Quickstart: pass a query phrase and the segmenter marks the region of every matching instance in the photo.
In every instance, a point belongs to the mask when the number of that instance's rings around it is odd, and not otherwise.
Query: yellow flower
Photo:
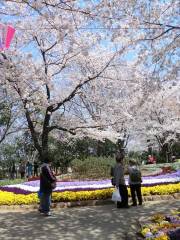
[[[142,195],[146,196],[151,195],[168,195],[178,192],[180,192],[180,183],[175,184],[161,185],[149,187],[142,187]]]
[[[141,230],[141,234],[145,237],[147,233],[151,232],[150,231],[150,228],[144,228]]]
[[[155,214],[151,219],[153,220],[151,221],[157,222],[157,223],[162,221],[165,220],[165,216],[162,214]]]
[[[84,200],[103,199],[107,199],[111,198],[114,188],[110,188],[106,189],[99,190],[85,191],[80,191],[72,192],[74,191],[57,192],[53,192],[52,196],[52,200],[55,202],[64,202],[79,201]],[[0,192],[0,205],[13,205],[30,204],[34,204],[39,202],[38,198],[37,193],[33,193],[25,195],[23,194],[16,194],[11,192],[1,191]],[[166,194],[170,194],[178,192],[180,192],[180,183],[176,184],[163,185],[150,187],[142,187],[142,193],[144,196],[157,194],[161,195]],[[130,196],[130,191],[128,188],[128,192]]]
[[[163,234],[159,236],[154,238],[154,240],[169,240],[169,237],[165,234]]]

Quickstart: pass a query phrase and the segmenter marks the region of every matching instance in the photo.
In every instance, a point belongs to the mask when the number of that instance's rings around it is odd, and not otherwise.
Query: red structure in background
[[[9,48],[10,46],[10,44],[14,36],[15,30],[12,26],[6,25],[0,23],[0,51],[2,51]]]
[[[147,163],[150,164],[155,164],[156,162],[156,160],[154,156],[150,155],[149,154]]]

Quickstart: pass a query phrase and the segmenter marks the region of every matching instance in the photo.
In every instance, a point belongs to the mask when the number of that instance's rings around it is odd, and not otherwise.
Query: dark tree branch
[[[156,135],[155,134],[155,138],[156,138],[158,142],[160,147],[162,148],[164,144],[164,142],[161,138]]]
[[[57,41],[53,44],[51,45],[53,46],[51,46],[44,51],[45,53],[52,49],[55,45],[56,47]]]
[[[81,126],[69,129],[73,131],[81,129],[88,129],[99,128],[103,129],[102,128],[106,126],[104,125],[105,126],[100,125],[95,125],[91,126]]]
[[[3,134],[0,139],[0,143],[4,140],[6,136],[16,132],[20,130],[22,130],[21,126],[19,129],[17,129],[13,130],[15,131],[9,131],[11,127],[17,118],[17,117],[19,113],[17,113],[13,118],[12,115],[12,109],[13,103],[11,103],[10,106],[9,115],[8,120],[6,124],[6,128]]]
[[[50,126],[52,127],[48,127],[48,130],[49,132],[55,129],[60,130],[66,132],[68,132],[73,135],[77,135],[76,134],[73,130],[74,129],[67,129],[62,127],[56,126]]]
[[[151,40],[152,41],[157,39],[161,37],[170,31],[174,29],[175,28],[170,27],[172,28],[169,28],[165,31],[164,31],[160,34],[152,38],[147,38],[143,40]]]
[[[16,91],[18,94],[23,104],[24,110],[25,110],[25,114],[29,129],[31,133],[32,139],[33,139],[35,148],[37,149],[40,155],[41,157],[42,155],[42,149],[39,143],[37,133],[35,130],[35,128],[29,112],[26,105],[27,105],[27,99],[23,99],[22,94],[20,89],[17,85],[17,84],[13,86]]]
[[[0,143],[3,142],[3,141],[5,138],[8,132],[8,131],[13,123],[14,121],[11,122],[12,113],[11,110],[6,124],[6,128],[2,136],[1,135]]]
[[[85,129],[95,129],[100,128],[98,129],[103,130],[103,128],[108,126],[110,125],[98,125],[84,126],[80,126],[72,128],[69,128],[69,129],[55,125],[53,126],[48,127],[48,130],[49,132],[55,129],[61,130],[67,132],[71,133],[72,135],[76,135],[76,130]]]
[[[164,29],[167,28],[169,28],[165,30],[160,34],[152,38],[147,38],[143,40],[150,40],[152,41],[157,39],[161,37],[167,33],[173,30],[180,30],[180,26],[170,25],[169,24],[155,23],[146,21],[143,23],[151,25],[160,26],[164,28]]]
[[[125,133],[125,139],[124,148],[126,148],[129,140],[130,135],[128,134],[127,136]]]
[[[89,82],[99,77],[105,70],[110,64],[115,57],[116,54],[113,55],[113,56],[100,72],[96,74],[96,75],[92,77],[88,77],[88,79],[81,83],[79,83],[69,95],[69,96],[64,99],[64,100],[58,103],[56,107],[53,108],[52,112],[55,112],[57,110],[63,105],[67,102],[69,101],[77,94],[78,90],[82,88],[82,86],[83,86]]]
[[[147,24],[160,26],[165,27],[176,29],[180,29],[180,26],[171,25],[159,23],[146,22],[146,21],[143,23]]]
[[[61,73],[61,71],[65,68],[67,63],[69,59],[71,59],[79,54],[79,52],[75,54],[74,54],[71,56],[67,58],[66,57],[66,56],[68,53],[65,54],[61,63],[59,63],[60,64],[62,64],[61,68],[56,72],[52,74],[52,76],[59,75],[57,74]],[[58,62],[57,64],[58,65]]]
[[[48,48],[46,50],[42,50],[41,48],[41,44],[36,36],[34,38],[38,45],[40,49],[41,54],[43,59],[45,70],[45,75],[47,75],[48,71],[48,67],[46,59],[46,53],[54,47],[57,43],[57,41]],[[49,101],[50,97],[50,90],[47,84],[46,85],[47,98]]]
[[[158,122],[162,125],[164,123],[164,119],[162,117],[161,119],[156,110],[154,112],[157,118]],[[159,112],[159,114],[160,114],[160,113]]]

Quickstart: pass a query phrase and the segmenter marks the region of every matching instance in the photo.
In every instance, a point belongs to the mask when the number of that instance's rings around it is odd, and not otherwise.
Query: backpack
[[[136,168],[132,168],[131,172],[130,173],[130,178],[131,182],[135,182],[136,183],[137,182],[138,183],[142,182],[141,178],[141,174],[140,170]]]

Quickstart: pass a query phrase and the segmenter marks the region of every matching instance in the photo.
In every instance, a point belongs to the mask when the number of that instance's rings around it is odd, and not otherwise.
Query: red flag
[[[15,31],[16,30],[12,27],[8,25],[0,24],[0,50],[8,49],[10,46],[10,44],[13,38]]]
[[[15,29],[13,27],[9,26],[8,25],[6,37],[6,42],[5,47],[8,49],[10,46],[10,44],[14,35],[15,31]]]

